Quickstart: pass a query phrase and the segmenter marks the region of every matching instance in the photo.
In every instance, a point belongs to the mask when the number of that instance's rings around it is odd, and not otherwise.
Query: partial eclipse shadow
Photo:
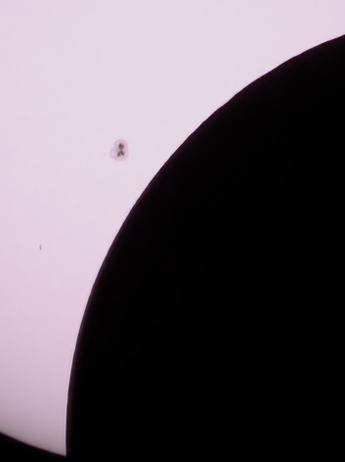
[[[325,381],[321,377],[331,369],[325,351],[326,337],[330,335],[332,306],[340,292],[340,277],[336,265],[344,232],[341,218],[343,187],[341,162],[344,150],[345,64],[345,35],[318,46],[288,61],[249,85],[213,114],[181,145],[152,180],[129,214],[110,248],[93,287],[80,330],[72,370],[68,410],[68,454],[73,459],[111,455],[118,460],[137,460],[142,457],[161,461],[230,455],[239,449],[245,454],[296,448],[318,422],[320,406],[314,407]]]
[[[109,250],[93,287],[80,329],[73,363],[68,400],[68,458],[72,460],[138,460],[143,457],[161,461],[197,458],[202,455],[210,460],[232,454],[291,453],[303,442],[308,445],[325,409],[323,398],[327,385],[325,378],[333,375],[330,353],[335,347],[333,318],[341,285],[337,265],[342,256],[340,244],[344,233],[342,219],[344,130],[343,113],[345,105],[345,35],[318,46],[288,61],[249,85],[213,114],[180,146],[152,180],[129,214]]]

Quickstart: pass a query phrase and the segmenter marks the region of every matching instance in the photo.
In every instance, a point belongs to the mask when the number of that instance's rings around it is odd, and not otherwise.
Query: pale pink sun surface
[[[264,0],[260,1],[178,0],[163,2],[155,0],[124,1],[65,0],[52,2],[41,0],[2,0],[0,6],[0,214],[0,431],[29,444],[60,454],[66,454],[66,418],[67,396],[73,354],[80,324],[93,283],[109,247],[128,213],[150,180],[181,143],[213,112],[249,83],[288,59],[318,44],[345,33],[345,4],[340,1],[318,0]]]

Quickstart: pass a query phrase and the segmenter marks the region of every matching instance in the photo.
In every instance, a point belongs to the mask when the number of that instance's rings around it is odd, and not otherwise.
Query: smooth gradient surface
[[[72,359],[80,323],[96,276],[112,241],[131,208],[153,176],[181,143],[212,113],[246,85],[291,57],[318,44],[344,33],[344,4],[339,1],[228,1],[98,1],[2,1],[0,7],[0,210],[1,216],[0,271],[0,431],[30,444],[65,455],[67,395]],[[114,143],[122,138],[128,142],[128,157],[121,163],[110,157]]]

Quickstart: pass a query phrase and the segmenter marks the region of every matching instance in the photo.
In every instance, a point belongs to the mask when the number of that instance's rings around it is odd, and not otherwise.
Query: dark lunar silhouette
[[[152,180],[128,216],[110,248],[93,287],[82,322],[73,363],[68,402],[68,457],[72,460],[187,460],[221,460],[240,451],[241,456],[268,455],[305,454],[316,444],[314,434],[324,424],[325,394],[329,396],[327,381],[334,375],[331,351],[335,351],[334,318],[341,285],[336,263],[341,257],[343,178],[341,163],[344,151],[345,55],[345,35],[318,46],[288,61],[248,86],[212,115],[182,144]]]
[[[69,398],[68,448],[71,458],[112,456],[114,460],[198,460],[201,455],[208,460],[220,460],[239,451],[243,454],[293,453],[302,441],[308,441],[320,421],[325,382],[324,375],[331,371],[325,345],[333,310],[341,287],[336,267],[343,230],[342,220],[344,129],[345,36],[316,47],[288,61],[248,86],[206,120],[178,149],[155,176],[131,211],[115,239],[102,266],[89,299],[79,336],[74,360]]]

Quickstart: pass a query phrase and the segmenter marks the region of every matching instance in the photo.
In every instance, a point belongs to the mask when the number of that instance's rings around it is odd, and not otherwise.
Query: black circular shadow
[[[73,362],[68,405],[68,455],[73,459],[102,456],[116,460],[137,460],[142,457],[163,461],[231,453],[240,447],[244,453],[297,444],[317,414],[314,405],[321,381],[320,370],[325,371],[327,364],[323,354],[329,321],[327,311],[341,285],[336,267],[343,230],[340,210],[343,186],[341,163],[344,146],[343,116],[345,97],[345,35],[312,49],[288,61],[248,86],[212,115],[183,143],[152,180],[128,216],[113,243],[97,277],[84,314]]]

